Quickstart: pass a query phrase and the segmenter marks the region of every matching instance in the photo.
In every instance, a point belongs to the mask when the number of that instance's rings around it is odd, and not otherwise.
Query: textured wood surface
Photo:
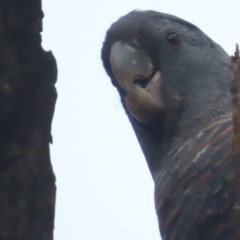
[[[236,49],[234,56],[232,56],[231,61],[231,84],[232,102],[233,116],[232,114],[233,122],[233,141],[232,145],[233,151],[233,158],[237,180],[237,184],[240,191],[240,60],[239,51],[239,47],[237,44]]]
[[[0,7],[0,119],[0,231],[0,239],[13,240],[49,240],[53,238],[53,229],[55,201],[55,178],[50,161],[49,146],[49,142],[51,142],[51,123],[53,115],[56,98],[56,93],[55,84],[57,72],[55,60],[51,52],[45,52],[41,46],[41,37],[43,13],[41,9],[41,0],[0,0]]]
[[[233,168],[234,166],[235,180],[237,193],[237,200],[238,204],[236,208],[240,209],[240,57],[239,46],[240,45],[236,44],[236,49],[234,54],[231,58],[231,64],[230,68],[231,78],[231,82],[232,104],[232,121],[233,129],[232,146]],[[236,223],[237,221],[240,225],[240,220],[238,215],[234,216]],[[240,230],[238,227],[238,239],[240,239]]]

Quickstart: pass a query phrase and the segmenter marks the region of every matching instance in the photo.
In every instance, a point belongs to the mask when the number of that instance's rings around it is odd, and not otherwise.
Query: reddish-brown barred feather
[[[235,224],[229,216],[234,212],[233,206],[235,199],[235,189],[233,183],[233,174],[231,152],[232,123],[230,113],[201,131],[198,135],[186,140],[182,139],[175,141],[172,147],[172,151],[163,158],[159,168],[159,173],[155,179],[156,187],[155,191],[156,209],[160,219],[159,223],[163,234],[163,238],[170,240],[174,240],[177,235],[179,239],[187,240],[208,239],[216,238],[223,239],[222,236],[228,236],[229,239],[236,237],[234,228]],[[204,227],[209,220],[209,225],[207,229]],[[197,225],[195,220],[193,219],[198,219]],[[184,231],[184,236],[180,236]],[[229,217],[229,221],[225,220]]]

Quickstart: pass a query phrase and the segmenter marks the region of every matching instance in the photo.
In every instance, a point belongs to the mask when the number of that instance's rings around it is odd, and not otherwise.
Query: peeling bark
[[[41,46],[41,35],[43,14],[40,0],[0,0],[0,137],[0,240],[17,240],[49,240],[53,238],[55,196],[55,178],[50,161],[49,146],[49,142],[51,142],[51,123],[53,115],[56,98],[56,92],[55,85],[57,73],[57,69],[55,60],[51,52],[45,52]]]

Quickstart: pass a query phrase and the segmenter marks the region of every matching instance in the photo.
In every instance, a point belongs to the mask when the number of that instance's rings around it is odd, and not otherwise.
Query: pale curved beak
[[[145,52],[140,49],[137,49],[124,42],[119,41],[114,43],[111,49],[110,56],[110,62],[112,71],[114,76],[120,87],[124,90],[126,94],[124,98],[126,105],[131,115],[138,121],[144,124],[150,125],[157,120],[158,116],[160,116],[163,108],[163,104],[160,92],[161,86],[161,73],[159,70],[155,70],[152,62]]]

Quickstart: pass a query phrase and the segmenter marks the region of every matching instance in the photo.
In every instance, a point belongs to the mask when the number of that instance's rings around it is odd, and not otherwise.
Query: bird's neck
[[[190,138],[196,135],[201,130],[207,127],[208,125],[217,120],[227,113],[231,112],[231,99],[230,92],[227,88],[225,91],[207,92],[200,93],[193,98],[191,98],[191,101],[188,101],[186,108],[183,112],[178,121],[176,131],[176,137],[186,138]]]
[[[176,146],[176,142],[183,142],[192,138],[197,135],[201,131],[206,128],[217,120],[231,111],[231,103],[229,93],[228,96],[219,96],[215,93],[216,94],[206,94],[205,92],[204,96],[198,96],[190,101],[183,112],[177,116],[177,115],[166,118],[161,124],[161,129],[148,129],[138,125],[132,122],[134,129],[148,164],[151,173],[153,178],[162,160],[171,149]]]

